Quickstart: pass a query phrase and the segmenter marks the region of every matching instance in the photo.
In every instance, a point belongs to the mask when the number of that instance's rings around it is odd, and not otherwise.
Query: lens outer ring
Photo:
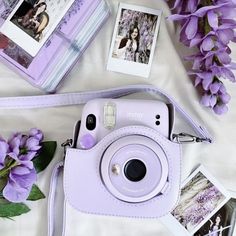
[[[162,148],[153,140],[147,137],[139,135],[131,135],[129,136],[123,137],[117,140],[110,145],[106,150],[103,155],[100,168],[102,179],[105,185],[109,192],[117,198],[123,201],[137,203],[146,201],[156,196],[161,193],[161,191],[167,183],[168,171],[168,164],[166,156]],[[115,187],[112,182],[110,176],[110,171],[109,173],[110,165],[112,159],[116,154],[121,149],[129,145],[142,145],[154,152],[160,163],[162,172],[161,177],[158,183],[152,191],[147,194],[143,196],[138,197],[130,196],[124,194]],[[128,157],[127,161],[130,159]]]

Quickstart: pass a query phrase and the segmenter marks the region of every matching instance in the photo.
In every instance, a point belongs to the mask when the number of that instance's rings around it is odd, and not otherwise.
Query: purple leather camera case
[[[128,126],[111,132],[91,149],[87,150],[72,148],[68,148],[66,153],[64,175],[64,188],[66,199],[74,208],[82,212],[96,214],[131,217],[152,218],[159,217],[166,214],[171,211],[177,202],[180,190],[180,177],[181,149],[180,144],[171,141],[164,137],[157,130],[142,126]],[[103,174],[109,171],[105,169],[107,160],[110,163],[119,150],[113,150],[113,144],[129,136],[136,137],[141,137],[147,139],[146,148],[153,149],[152,145],[156,145],[156,149],[155,158],[159,159],[162,155],[168,165],[163,165],[158,169],[151,165],[147,166],[147,172],[149,172],[149,168],[154,168],[154,172],[157,171],[155,176],[151,180],[155,182],[162,174],[167,173],[167,176],[164,180],[162,188],[156,196],[151,196],[148,198],[140,198],[133,202],[126,200],[122,200],[114,191],[113,193]],[[130,149],[130,144],[125,141],[122,146]],[[154,187],[150,183],[146,183],[147,186],[141,186],[144,188]],[[139,185],[130,181],[126,181],[131,183],[134,187]],[[133,144],[138,144],[133,138]],[[105,153],[109,153],[107,158]],[[157,180],[157,185],[161,183]],[[150,189],[150,193],[155,190]]]

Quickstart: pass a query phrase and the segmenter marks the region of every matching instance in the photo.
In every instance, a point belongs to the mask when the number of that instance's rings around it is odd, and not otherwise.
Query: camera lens
[[[128,161],[125,166],[124,171],[125,175],[129,181],[137,182],[141,180],[145,177],[146,173],[146,168],[145,164],[141,161],[136,159],[131,159],[133,160]]]
[[[96,119],[95,115],[91,114],[90,113],[87,117],[86,122],[86,128],[89,130],[94,130],[96,126]]]

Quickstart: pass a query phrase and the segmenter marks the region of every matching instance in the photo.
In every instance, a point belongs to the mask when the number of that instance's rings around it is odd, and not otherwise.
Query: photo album
[[[177,235],[185,236],[233,236],[236,218],[236,199],[202,166],[198,167],[182,184],[180,198],[176,207],[171,213],[161,218],[161,222]]]
[[[161,10],[148,8],[140,6],[126,4],[120,3],[118,11],[115,25],[113,35],[109,56],[107,67],[108,70],[118,72],[139,76],[144,77],[149,77],[152,62],[155,50],[157,38],[159,30],[161,19]]]
[[[29,82],[35,86],[40,88],[47,92],[54,92],[58,86],[82,55],[110,14],[110,9],[105,0],[3,0],[0,4],[0,60],[25,78]],[[107,64],[107,70],[144,77],[149,77],[150,72],[155,50],[162,14],[161,10],[134,5],[119,3],[118,11]]]
[[[47,92],[54,92],[57,87],[74,65],[80,58],[110,14],[110,10],[105,0],[7,0],[3,0],[0,4],[0,37],[1,41],[0,48],[0,57],[1,61],[20,74],[29,82],[35,86],[40,88]]]

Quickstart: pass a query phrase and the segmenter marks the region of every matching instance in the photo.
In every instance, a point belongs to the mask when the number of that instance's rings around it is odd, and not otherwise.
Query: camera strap
[[[59,94],[55,94],[32,96],[10,97],[4,97],[0,98],[0,109],[24,109],[43,108],[63,106],[84,104],[90,100],[97,98],[118,98],[127,95],[140,92],[144,92],[160,96],[164,98],[174,106],[176,111],[179,112],[188,124],[191,126],[198,136],[193,135],[185,133],[173,134],[172,141],[175,141],[179,143],[206,142],[211,143],[212,139],[207,130],[192,119],[178,104],[174,99],[165,92],[156,87],[152,85],[144,85],[131,85],[122,87],[118,87],[110,89],[91,91],[80,92]]]

